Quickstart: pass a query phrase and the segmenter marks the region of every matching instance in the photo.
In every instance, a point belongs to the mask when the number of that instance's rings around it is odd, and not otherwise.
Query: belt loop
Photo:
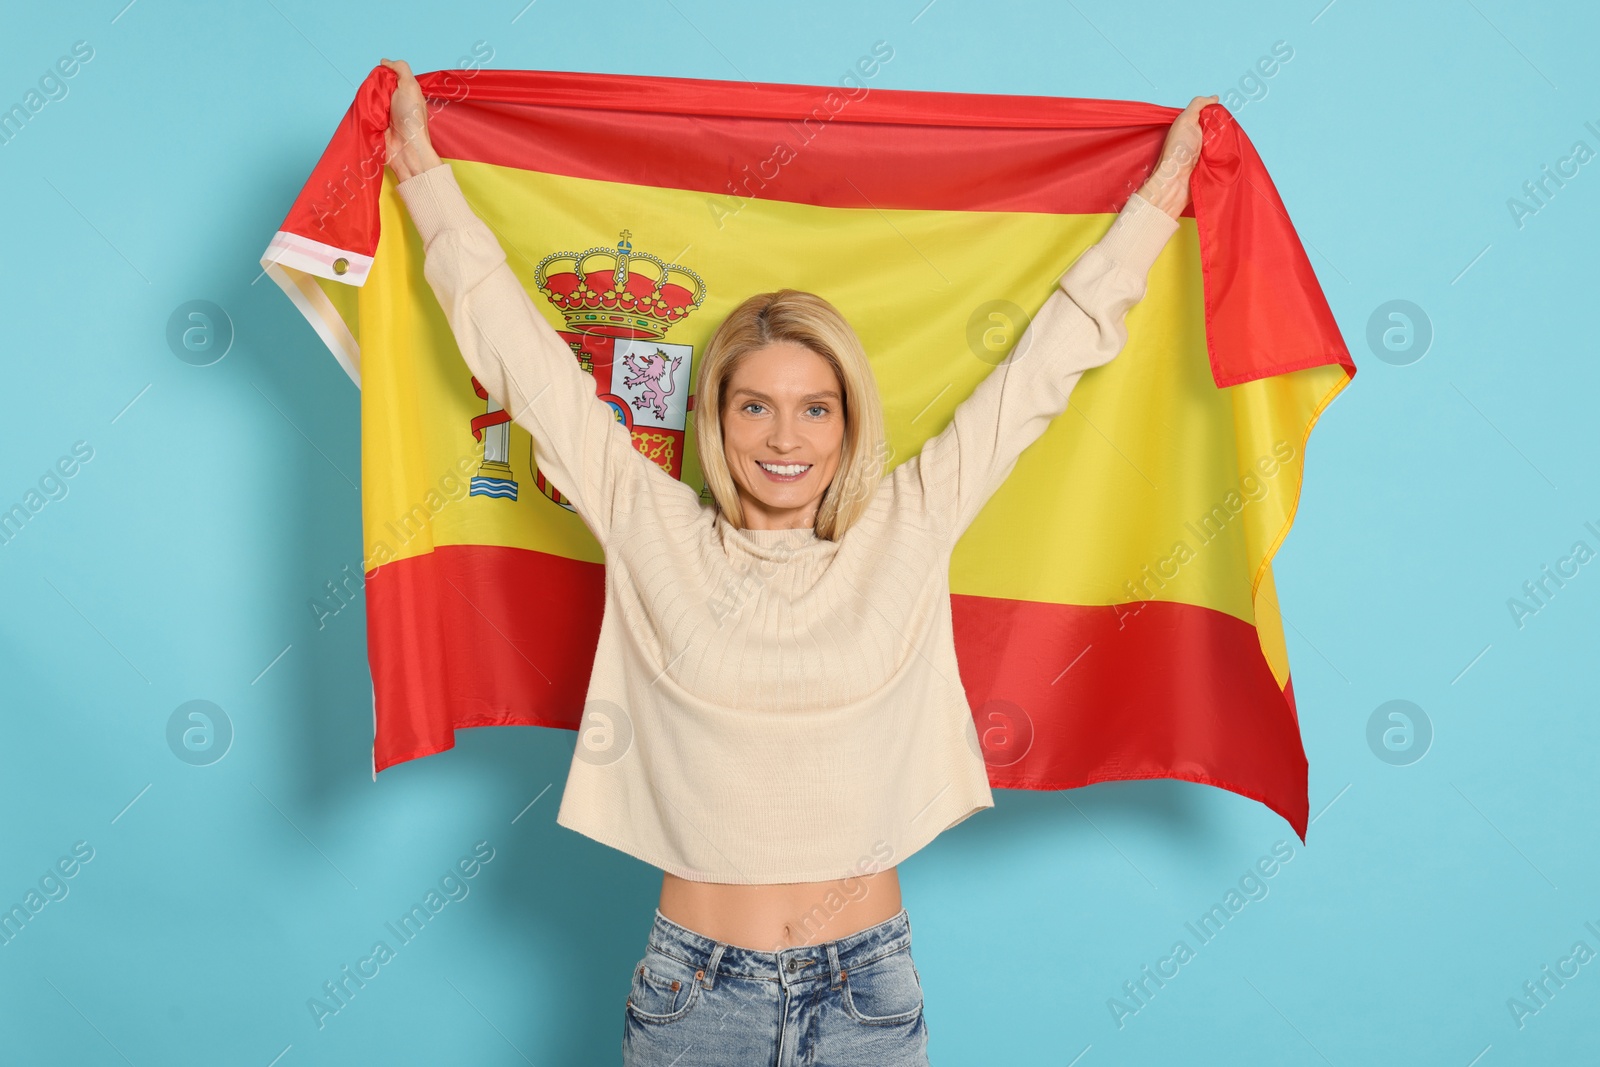
[[[717,941],[703,970],[696,976],[706,990],[713,989],[720,962],[728,943]]]
[[[830,989],[838,988],[842,979],[843,969],[840,962],[836,940],[830,940],[824,945],[828,958],[830,973]]]

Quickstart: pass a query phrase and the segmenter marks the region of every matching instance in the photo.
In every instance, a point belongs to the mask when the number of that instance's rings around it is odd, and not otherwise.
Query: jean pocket
[[[915,1020],[923,1009],[923,995],[919,976],[912,961],[909,948],[903,948],[858,968],[846,968],[843,983],[842,1002],[846,1012],[857,1021],[869,1025],[899,1025]]]
[[[626,1003],[628,1012],[642,1022],[660,1024],[674,1022],[686,1016],[698,1002],[703,991],[700,980],[703,973],[698,968],[651,948],[634,967],[629,995]]]

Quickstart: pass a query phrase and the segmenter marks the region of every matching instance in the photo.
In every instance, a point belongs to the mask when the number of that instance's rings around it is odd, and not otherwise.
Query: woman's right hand
[[[424,96],[406,61],[382,59],[381,63],[397,73],[399,80],[391,99],[390,125],[385,132],[385,147],[387,160],[398,181],[404,181],[418,173],[439,165],[442,161],[432,147],[427,126],[427,108]]]
[[[1177,219],[1190,201],[1189,179],[1200,159],[1204,136],[1199,121],[1199,114],[1206,107],[1219,101],[1219,97],[1214,94],[1209,96],[1195,96],[1169,127],[1159,162],[1144,187],[1139,190],[1139,194]]]

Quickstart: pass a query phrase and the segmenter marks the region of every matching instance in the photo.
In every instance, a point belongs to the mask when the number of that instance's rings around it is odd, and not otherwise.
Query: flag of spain
[[[822,294],[858,329],[882,391],[891,467],[916,453],[1008,351],[1073,259],[1097,240],[1155,163],[1177,108],[1132,102],[811,86],[536,71],[448,70],[421,75],[433,144],[506,251],[512,268],[648,458],[700,490],[690,390],[695,365],[718,321],[751,293],[789,287]],[[1202,112],[1205,143],[1188,208],[1129,318],[1124,352],[1076,386],[1070,408],[1027,451],[956,547],[950,576],[957,655],[993,787],[1062,789],[1115,779],[1175,778],[1222,787],[1266,804],[1306,837],[1307,773],[1271,562],[1294,520],[1311,428],[1356,370],[1285,209],[1253,146],[1223,106]],[[531,440],[470,375],[422,271],[423,253],[383,157],[394,71],[372,70],[261,261],[361,388],[362,491],[369,657],[376,701],[373,771],[452,747],[456,728],[489,725],[578,726],[603,609],[604,557],[588,528],[539,471]]]

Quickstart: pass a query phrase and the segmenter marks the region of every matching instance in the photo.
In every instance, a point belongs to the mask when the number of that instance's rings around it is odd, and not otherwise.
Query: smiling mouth
[[[794,481],[804,476],[813,464],[770,464],[760,461],[755,461],[757,465],[770,479],[783,482]]]

